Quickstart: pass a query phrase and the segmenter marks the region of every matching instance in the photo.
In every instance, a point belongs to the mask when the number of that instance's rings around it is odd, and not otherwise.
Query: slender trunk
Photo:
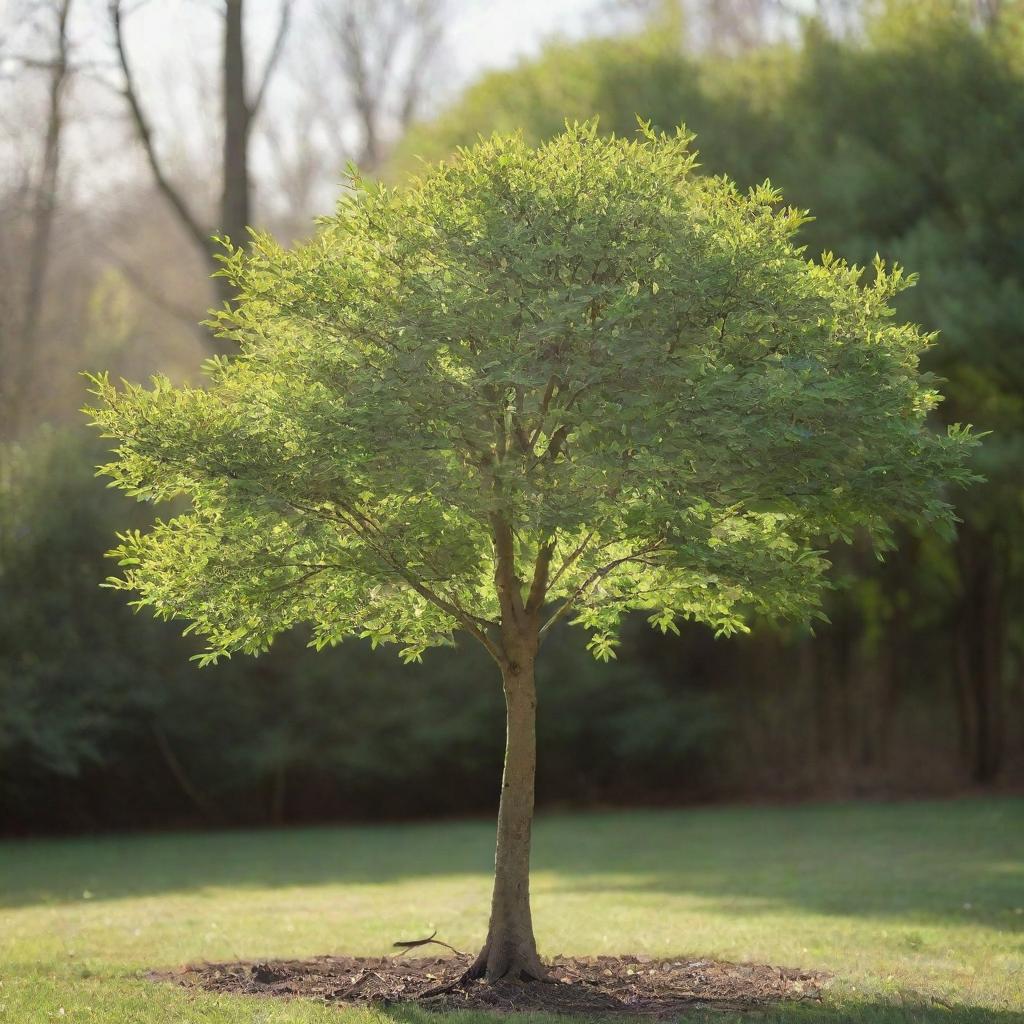
[[[60,172],[63,125],[64,99],[69,73],[69,42],[67,29],[72,0],[64,0],[57,9],[57,38],[54,56],[49,66],[48,105],[40,175],[35,197],[27,262],[27,279],[18,350],[11,359],[10,386],[4,398],[13,412],[24,412],[26,402],[30,403],[38,361],[37,347],[45,284],[50,261],[51,246]],[[12,414],[12,429],[18,426],[18,417]]]
[[[1004,736],[1003,679],[1006,640],[1005,623],[1005,578],[999,553],[993,551],[993,539],[965,526],[961,529],[957,550],[962,582],[962,600],[958,613],[954,640],[959,702],[961,740],[967,760],[972,781],[983,786],[998,778],[1002,765]]]
[[[223,111],[224,123],[223,178],[219,231],[230,238],[235,245],[244,245],[247,240],[247,229],[250,222],[250,200],[251,184],[248,163],[248,147],[252,115],[246,95],[245,52],[243,29],[243,0],[227,0],[225,11],[225,29],[223,59]],[[220,300],[231,297],[233,291],[225,278],[215,278]]]
[[[149,726],[157,747],[172,776],[183,792],[207,821],[218,823],[223,822],[224,814],[194,784],[174,751],[162,729],[154,723]]]
[[[490,922],[486,942],[469,973],[469,977],[485,977],[490,981],[506,978],[513,980],[537,980],[545,978],[546,974],[537,952],[533,929],[529,893],[529,871],[536,760],[536,695],[534,675],[535,642],[534,649],[505,665],[502,672],[507,714],[506,752],[498,819],[494,884]]]

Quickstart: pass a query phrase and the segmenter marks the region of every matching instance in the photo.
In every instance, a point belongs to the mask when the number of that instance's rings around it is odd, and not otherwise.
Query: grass
[[[543,952],[687,954],[828,969],[836,978],[822,1007],[784,1006],[753,1014],[695,1013],[694,1021],[826,1022],[1000,1024],[1024,1021],[1024,800],[996,799],[908,804],[709,809],[542,816],[535,831],[535,925]],[[338,1024],[430,1024],[439,1018],[416,1008],[340,1010],[308,1001],[281,1002],[189,993],[144,981],[139,971],[199,959],[295,957],[333,951],[381,955],[395,938],[415,937],[433,930],[459,948],[471,949],[483,939],[493,827],[484,821],[438,824],[0,842],[0,1021],[11,1024],[57,1021],[197,1024],[323,1022]],[[457,1014],[461,1024],[484,1015]]]

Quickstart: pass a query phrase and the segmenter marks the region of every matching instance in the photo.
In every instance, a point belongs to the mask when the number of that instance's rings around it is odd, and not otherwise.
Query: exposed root
[[[487,944],[482,949],[470,967],[465,973],[462,980],[469,981],[483,978],[490,983],[503,980],[519,982],[549,982],[553,979],[534,950],[526,951],[517,948],[497,947]]]

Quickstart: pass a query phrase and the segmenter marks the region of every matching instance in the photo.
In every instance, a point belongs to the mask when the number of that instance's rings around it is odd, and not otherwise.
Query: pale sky
[[[535,53],[546,38],[558,34],[573,37],[582,35],[592,28],[593,13],[600,5],[594,0],[466,0],[464,7],[452,21],[450,36],[453,50],[458,56],[460,77],[470,78],[482,69],[509,65],[521,57]]]
[[[611,5],[605,0],[448,0],[447,41],[454,65],[451,69],[463,83],[487,68],[506,66],[537,51],[545,40],[555,35],[579,37],[593,30],[603,8],[606,22]],[[139,5],[128,23],[134,51],[143,65],[156,57],[171,58],[180,63],[197,59],[207,47],[217,48],[219,42],[213,18],[217,5],[216,0],[151,0]],[[246,31],[257,52],[270,44],[276,25],[281,0],[246,0]],[[79,8],[78,37],[106,32],[101,20],[106,0],[76,0]],[[298,16],[311,13],[316,4],[297,0]],[[7,4],[13,12],[18,0],[0,0],[0,11]]]
[[[128,0],[125,33],[130,59],[142,98],[168,166],[196,182],[210,166],[209,154],[216,152],[219,98],[217,75],[222,32],[219,0]],[[607,32],[624,22],[611,0],[449,0],[439,73],[427,95],[427,112],[441,106],[487,69],[507,66],[533,55],[552,37],[579,38],[592,32]],[[68,161],[77,171],[66,175],[80,196],[111,195],[143,170],[139,148],[130,145],[124,106],[115,93],[87,76],[77,77],[71,101],[74,109],[66,142]],[[295,0],[289,46],[268,94],[268,108],[262,123],[291,124],[309,114],[300,107],[304,89],[318,81],[316,43],[323,30],[320,10],[332,0]],[[30,150],[43,113],[44,77],[40,71],[23,70],[0,85],[0,143],[0,158],[14,175],[12,159]],[[70,32],[73,62],[94,64],[91,74],[116,85],[121,78],[114,65],[106,0],[74,0]],[[45,57],[53,35],[33,29],[29,16],[35,0],[0,0],[0,47]],[[252,90],[258,81],[277,26],[281,0],[246,0],[245,28],[249,45],[247,73]],[[341,112],[318,116],[308,131],[347,142],[355,129],[340,96],[328,95]],[[268,155],[258,131],[253,156],[257,168],[264,166]],[[332,191],[341,169],[332,166],[329,181]]]

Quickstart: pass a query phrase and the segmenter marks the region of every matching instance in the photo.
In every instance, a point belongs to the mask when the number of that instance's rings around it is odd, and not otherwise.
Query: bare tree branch
[[[383,161],[389,127],[405,127],[417,112],[423,95],[427,74],[436,57],[443,29],[441,13],[445,0],[344,0],[343,4],[324,2],[321,9],[323,17],[332,30],[341,69],[348,88],[349,100],[359,120],[363,138],[357,161],[362,169],[372,171]]]
[[[540,635],[544,635],[574,607],[590,588],[617,568],[631,562],[643,562],[646,555],[650,554],[661,546],[663,542],[659,540],[627,555],[613,560],[595,571],[577,587],[575,591],[561,604],[541,628]]]
[[[208,257],[210,246],[208,230],[204,229],[189,207],[183,196],[168,178],[157,152],[150,123],[143,109],[134,77],[129,63],[123,31],[123,18],[125,14],[122,0],[109,0],[109,11],[114,33],[116,50],[124,81],[123,95],[128,104],[139,140],[142,145],[157,187],[170,204],[193,240]]]
[[[288,33],[292,11],[292,0],[283,0],[276,34],[259,85],[253,98],[248,105],[249,117],[256,117],[263,103],[270,81],[279,62]]]
[[[52,11],[56,17],[54,53],[52,57],[35,65],[48,71],[47,110],[40,175],[34,196],[31,233],[28,249],[28,263],[26,289],[17,339],[18,349],[7,377],[9,385],[3,389],[5,404],[16,413],[32,383],[36,361],[36,352],[45,283],[49,266],[61,162],[64,121],[64,98],[70,74],[68,23],[73,0],[58,0]]]
[[[195,310],[180,305],[162,294],[129,262],[121,257],[101,241],[100,246],[106,252],[118,271],[144,298],[193,329],[197,327]]]
[[[442,3],[437,0],[419,0],[417,7],[419,14],[419,30],[409,62],[409,68],[400,98],[399,121],[403,129],[407,129],[418,112],[424,91],[426,76],[438,50],[443,32],[441,14]]]
[[[150,724],[151,733],[158,749],[175,781],[204,817],[212,821],[223,821],[223,815],[219,808],[198,789],[192,781],[181,762],[170,745],[161,727],[155,721]]]

